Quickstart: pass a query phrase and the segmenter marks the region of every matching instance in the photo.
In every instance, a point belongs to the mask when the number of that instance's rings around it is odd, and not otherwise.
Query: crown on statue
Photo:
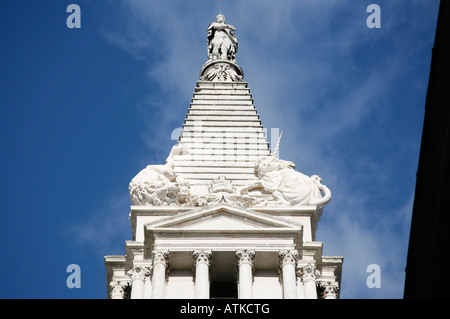
[[[224,24],[226,21],[225,16],[223,14],[219,13],[216,17],[216,21],[219,22],[220,19],[223,20]]]

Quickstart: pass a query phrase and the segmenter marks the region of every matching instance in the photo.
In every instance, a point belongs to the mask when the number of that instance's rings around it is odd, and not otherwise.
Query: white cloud
[[[124,254],[123,248],[125,240],[131,240],[131,225],[128,219],[127,211],[129,212],[130,205],[128,193],[126,193],[114,196],[109,199],[102,202],[90,212],[91,219],[72,225],[64,230],[64,236],[70,239],[74,243],[89,250],[101,255],[105,255]]]
[[[326,207],[318,230],[316,239],[324,243],[324,254],[334,254],[344,255],[342,298],[402,298],[404,281],[404,271],[406,264],[407,243],[414,195],[412,191],[407,201],[395,209],[390,209],[382,212],[366,203],[369,197],[363,198],[350,194],[350,189],[333,193],[333,202]],[[366,267],[371,264],[378,264],[381,269],[381,289],[369,289],[366,284],[366,279],[371,274],[366,272]]]

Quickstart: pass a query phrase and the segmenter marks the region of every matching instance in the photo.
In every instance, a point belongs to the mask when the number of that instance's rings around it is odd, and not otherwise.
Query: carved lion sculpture
[[[294,170],[295,166],[293,162],[281,160],[271,156],[260,158],[255,165],[255,174],[259,180],[255,183],[248,186],[241,190],[241,194],[248,193],[249,190],[261,188],[266,192],[272,194],[273,200],[264,200],[263,205],[307,205],[324,206],[331,200],[331,193],[329,189],[321,183],[322,181],[320,177],[316,175],[309,177],[301,173]]]
[[[171,151],[164,165],[149,165],[138,173],[130,182],[129,187],[130,200],[133,205],[143,205],[156,206],[175,205],[179,204],[180,194],[180,187],[184,194],[189,186],[187,184],[175,175],[173,164],[173,155],[184,154],[188,152],[184,147],[178,146],[174,146]]]

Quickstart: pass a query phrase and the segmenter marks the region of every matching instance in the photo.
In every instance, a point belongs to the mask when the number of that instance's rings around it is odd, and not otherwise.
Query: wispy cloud
[[[91,209],[90,218],[81,222],[72,225],[64,229],[63,237],[70,239],[72,243],[77,245],[85,250],[96,253],[101,256],[106,255],[123,254],[124,240],[131,240],[131,225],[128,219],[128,215],[130,204],[128,193],[124,193],[116,196],[112,196],[107,200],[99,199],[99,206]]]
[[[398,208],[387,209],[379,212],[378,207],[372,207],[369,203],[369,196],[361,197],[351,195],[351,190],[333,192],[335,202],[326,208],[318,229],[317,239],[324,242],[324,253],[333,255],[338,251],[344,256],[342,298],[402,298],[404,282],[404,271],[406,264],[407,242],[409,233],[410,219],[413,204],[414,192],[410,192],[408,200],[400,204]],[[380,266],[381,272],[381,289],[371,289],[366,286],[366,279],[370,274],[365,271],[370,264],[376,264]]]

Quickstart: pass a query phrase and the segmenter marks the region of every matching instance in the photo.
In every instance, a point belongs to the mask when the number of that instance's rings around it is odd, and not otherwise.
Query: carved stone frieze
[[[228,181],[225,176],[221,175],[216,179],[211,182],[209,186],[209,192],[212,193],[226,192],[227,193],[233,193],[235,192],[235,188],[231,181]]]
[[[216,62],[203,69],[199,80],[206,81],[212,81],[216,82],[220,81],[225,82],[239,82],[243,81],[243,76],[241,72],[239,72],[238,67],[232,64],[233,63],[215,61]]]

